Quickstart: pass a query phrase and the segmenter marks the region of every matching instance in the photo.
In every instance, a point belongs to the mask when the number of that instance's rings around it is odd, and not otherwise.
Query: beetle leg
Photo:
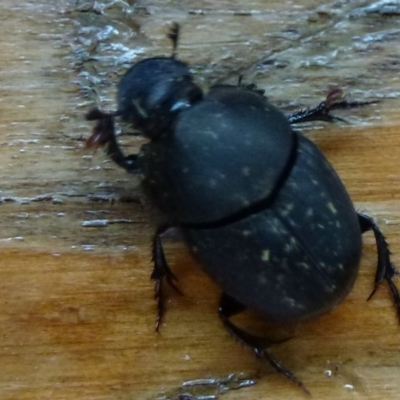
[[[96,108],[88,112],[86,116],[86,120],[98,120],[98,122],[94,128],[92,134],[86,142],[86,147],[92,148],[105,147],[106,154],[110,156],[115,163],[126,170],[131,173],[136,173],[140,172],[138,164],[138,155],[133,155],[125,156],[117,141],[115,134],[114,117],[119,115],[119,112],[111,113],[105,113]]]
[[[335,88],[330,91],[327,96],[326,99],[313,108],[309,108],[290,114],[288,118],[290,124],[301,123],[320,120],[320,121],[331,122],[335,121],[347,122],[347,121],[330,113],[332,110],[341,109],[353,108],[376,103],[378,101],[368,101],[364,102],[360,101],[352,101],[348,100],[344,97],[343,92],[340,88]]]
[[[177,279],[169,267],[167,263],[160,236],[169,229],[172,227],[166,223],[158,228],[153,238],[152,251],[154,267],[150,278],[155,282],[154,291],[158,309],[155,328],[157,332],[165,312],[165,308],[163,298],[163,290],[162,292],[164,278],[172,288],[180,294],[183,294],[176,285]]]
[[[178,23],[174,22],[171,27],[169,33],[168,31],[167,37],[171,40],[173,48],[171,58],[176,58],[180,31],[180,27]]]
[[[358,214],[361,229],[362,233],[372,230],[374,234],[377,247],[378,261],[373,290],[368,298],[369,301],[377,290],[380,284],[385,280],[387,281],[396,307],[399,320],[400,320],[400,294],[393,280],[393,278],[399,273],[390,259],[390,252],[385,237],[374,220],[370,217],[364,214]]]
[[[238,87],[260,95],[267,99],[267,97],[263,94],[265,94],[265,90],[261,89],[258,88],[256,84],[252,83],[248,84],[242,84],[244,75],[240,75],[238,79]]]
[[[274,369],[296,384],[299,387],[307,394],[311,394],[301,381],[288,369],[265,349],[274,343],[274,342],[265,338],[259,337],[243,330],[238,327],[230,321],[231,317],[245,310],[247,308],[239,303],[228,295],[223,292],[220,302],[219,308],[218,310],[220,318],[224,326],[232,336],[238,340],[241,343],[251,348],[256,356],[261,359],[266,360],[271,364]]]

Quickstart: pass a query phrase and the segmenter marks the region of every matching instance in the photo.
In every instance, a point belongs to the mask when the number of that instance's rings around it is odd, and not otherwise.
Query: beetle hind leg
[[[400,295],[398,289],[392,279],[399,273],[390,259],[390,253],[388,244],[386,241],[385,237],[374,220],[370,217],[364,214],[358,214],[361,229],[362,233],[372,230],[374,234],[377,247],[378,259],[378,263],[374,283],[374,287],[368,298],[369,301],[373,296],[382,282],[386,280],[388,283],[397,312],[398,317],[400,322]]]
[[[218,310],[220,318],[224,326],[231,335],[241,343],[251,348],[256,356],[261,359],[268,361],[275,370],[283,375],[294,383],[303,390],[306,394],[310,395],[310,393],[303,383],[288,369],[283,365],[273,356],[266,349],[275,342],[262,337],[257,336],[243,330],[230,321],[231,317],[245,310],[247,308],[239,303],[228,295],[223,292],[220,302],[219,308]]]
[[[163,299],[163,285],[164,279],[177,293],[182,294],[181,290],[176,286],[177,279],[169,267],[167,263],[160,236],[169,229],[172,227],[167,224],[160,226],[155,233],[152,244],[152,258],[154,266],[151,276],[151,280],[155,281],[154,292],[154,296],[157,302],[157,315],[155,327],[155,330],[158,331],[163,317],[165,313],[165,307]]]

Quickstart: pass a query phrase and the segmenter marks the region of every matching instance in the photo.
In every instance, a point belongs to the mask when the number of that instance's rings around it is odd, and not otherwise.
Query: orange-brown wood
[[[294,3],[262,0],[205,2],[123,1],[56,1],[18,2],[0,1],[1,28],[0,79],[0,197],[0,396],[1,400],[177,399],[184,382],[206,378],[219,379],[235,373],[258,381],[256,385],[225,393],[224,400],[307,398],[305,394],[230,338],[217,318],[219,288],[203,274],[179,240],[168,238],[164,241],[169,263],[178,277],[184,296],[169,292],[168,311],[159,335],[154,332],[156,309],[150,276],[151,268],[150,242],[158,216],[141,193],[138,180],[113,165],[99,150],[95,155],[84,149],[84,140],[90,135],[91,125],[84,120],[84,114],[95,102],[107,109],[114,109],[115,82],[127,66],[139,59],[171,52],[165,34],[172,20],[183,24],[179,56],[193,65],[197,79],[204,87],[217,82],[237,83],[238,75],[264,89],[271,101],[288,111],[316,104],[336,85],[360,100],[380,99],[377,104],[360,109],[339,112],[350,124],[316,124],[302,128],[322,149],[344,180],[358,210],[368,213],[378,221],[390,244],[394,262],[400,266],[400,118],[398,112],[400,104],[400,12],[396,3],[391,10],[378,2],[356,0],[347,2],[301,0]],[[372,234],[366,234],[360,275],[352,292],[340,307],[330,314],[296,327],[292,340],[273,346],[273,353],[305,383],[315,399],[397,399],[400,392],[400,327],[385,284],[367,304],[375,272],[376,254]],[[139,138],[122,136],[127,152],[136,151],[141,142]],[[107,226],[90,226],[85,226],[85,221],[108,220]],[[218,386],[205,393],[218,393]]]

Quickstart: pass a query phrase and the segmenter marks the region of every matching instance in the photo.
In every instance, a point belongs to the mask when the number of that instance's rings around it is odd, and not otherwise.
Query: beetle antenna
[[[178,42],[179,40],[180,26],[178,23],[174,22],[171,27],[167,35],[167,36],[172,42],[172,47],[173,45],[171,58],[176,58],[177,52]]]

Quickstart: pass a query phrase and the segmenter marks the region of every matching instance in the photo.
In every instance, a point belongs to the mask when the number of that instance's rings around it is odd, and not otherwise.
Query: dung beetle
[[[154,267],[151,277],[155,282],[155,292],[158,303],[157,330],[163,314],[162,285],[165,280],[177,290],[176,279],[166,262],[160,235],[170,227],[178,227],[191,251],[205,270],[221,287],[222,294],[218,312],[224,326],[235,338],[252,349],[257,356],[270,362],[275,369],[285,375],[308,393],[304,385],[270,354],[260,338],[245,331],[231,321],[231,317],[249,308],[276,322],[293,322],[314,318],[333,309],[347,296],[357,276],[361,257],[363,232],[372,230],[375,236],[378,258],[373,295],[383,280],[387,281],[400,319],[400,295],[392,279],[398,273],[391,261],[387,241],[372,218],[356,211],[344,186],[335,171],[315,144],[290,126],[295,123],[318,120],[331,121],[336,118],[330,114],[330,110],[367,104],[343,100],[340,90],[332,90],[326,99],[316,107],[286,116],[269,102],[260,91],[250,86],[236,85],[215,85],[205,94],[193,80],[188,65],[175,59],[180,27],[175,24],[168,35],[173,44],[173,56],[144,59],[132,66],[121,79],[118,86],[118,110],[112,113],[105,113],[96,108],[88,112],[87,120],[98,120],[87,147],[104,146],[112,160],[129,172],[141,174],[143,188],[153,203],[167,216],[167,222],[156,230],[152,247]],[[124,156],[115,136],[114,118],[119,116],[130,124],[150,141],[141,147],[139,154]]]

